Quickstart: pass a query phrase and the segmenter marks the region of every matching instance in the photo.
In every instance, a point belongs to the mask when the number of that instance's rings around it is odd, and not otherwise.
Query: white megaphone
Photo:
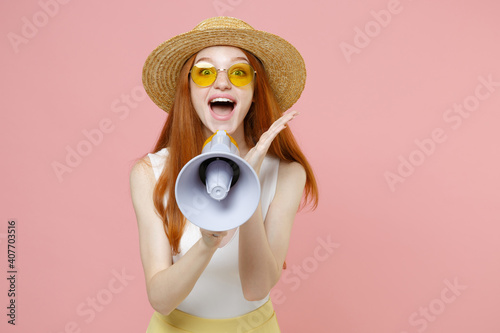
[[[180,210],[185,217],[194,224],[201,228],[213,231],[225,231],[238,227],[247,221],[254,214],[260,199],[260,184],[258,176],[250,165],[240,157],[236,142],[224,130],[219,130],[204,142],[202,153],[189,161],[182,169],[178,175],[175,187],[175,197]]]

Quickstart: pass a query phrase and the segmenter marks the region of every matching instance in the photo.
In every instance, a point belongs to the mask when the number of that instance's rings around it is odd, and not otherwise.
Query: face
[[[227,70],[217,72],[217,77],[214,83],[206,87],[202,87],[198,85],[190,79],[190,87],[192,103],[198,115],[204,126],[205,134],[208,136],[219,130],[225,130],[228,134],[233,135],[237,132],[243,133],[243,121],[252,103],[254,88],[254,80],[247,85],[239,87],[232,84],[227,75]],[[228,46],[215,46],[204,49],[198,53],[195,59],[194,65],[205,66],[212,65],[217,69],[228,69],[233,65],[241,63],[249,64],[248,58],[245,55],[239,48]]]

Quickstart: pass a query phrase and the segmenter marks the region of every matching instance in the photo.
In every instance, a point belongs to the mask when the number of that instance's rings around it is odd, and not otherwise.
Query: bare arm
[[[172,253],[170,245],[163,228],[163,223],[156,213],[153,201],[153,191],[156,182],[152,168],[143,161],[139,161],[132,169],[130,175],[130,185],[132,201],[137,220],[139,232],[140,253],[145,276],[148,298],[151,305],[155,310],[165,315],[169,314],[173,310],[186,298],[193,288],[196,282],[210,261],[225,233],[218,232],[219,237],[214,237],[212,232],[202,230],[203,237],[193,245],[180,260],[172,265]]]
[[[246,299],[255,301],[264,298],[275,284],[279,281],[288,248],[293,222],[301,199],[306,179],[305,169],[298,162],[287,163],[282,161],[279,168],[277,186],[275,196],[270,206],[264,223],[262,219],[262,213],[260,203],[252,218],[240,227],[239,250],[240,276],[244,294]]]

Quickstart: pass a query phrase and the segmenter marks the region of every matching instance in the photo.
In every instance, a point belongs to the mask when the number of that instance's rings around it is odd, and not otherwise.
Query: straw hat
[[[142,78],[145,89],[150,98],[163,110],[169,112],[173,102],[178,76],[183,65],[192,55],[203,49],[211,46],[222,45],[234,46],[248,51],[260,59],[264,66],[271,86],[275,94],[282,111],[289,109],[299,98],[305,86],[306,71],[304,62],[300,54],[295,47],[281,37],[262,31],[256,30],[242,20],[230,17],[213,17],[203,21],[192,30],[174,37],[160,44],[148,57],[144,65]]]

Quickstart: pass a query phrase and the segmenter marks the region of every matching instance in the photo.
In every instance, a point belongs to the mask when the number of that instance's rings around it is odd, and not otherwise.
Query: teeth
[[[227,98],[216,98],[212,100],[211,99],[211,103],[218,102],[225,102],[234,103],[233,101]]]

